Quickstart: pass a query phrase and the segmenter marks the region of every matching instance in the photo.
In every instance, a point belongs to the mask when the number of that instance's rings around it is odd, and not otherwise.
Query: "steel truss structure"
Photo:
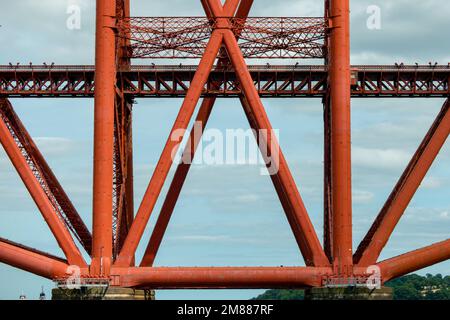
[[[450,258],[450,239],[379,262],[380,253],[450,133],[449,66],[350,66],[349,15],[349,0],[325,0],[325,18],[248,18],[253,0],[227,0],[223,6],[220,0],[201,0],[206,18],[130,18],[129,0],[97,0],[96,66],[60,66],[0,67],[0,141],[65,255],[64,259],[0,238],[0,262],[64,283],[77,265],[85,283],[138,288],[290,288],[326,286],[332,284],[366,284],[378,269],[381,283]],[[173,163],[172,154],[181,142],[170,139],[174,131],[187,127],[202,96],[203,100],[195,119],[205,128],[217,97],[239,97],[251,129],[266,129],[267,134],[255,136],[266,158],[277,153],[276,170],[271,178],[306,266],[282,267],[154,267],[154,261],[190,167],[187,162],[178,164],[142,260],[136,265],[135,253]],[[355,252],[352,246],[351,139],[350,113],[351,97],[447,97],[441,110],[367,234]],[[13,97],[93,97],[95,101],[94,127],[93,231],[89,231],[7,99]],[[261,97],[321,97],[324,105],[324,237],[321,243],[312,224],[285,158],[272,131]],[[134,215],[133,186],[132,106],[134,97],[185,97],[138,210]],[[247,66],[244,57],[280,58],[326,58],[323,66]],[[201,62],[196,66],[131,66],[131,58],[158,58],[199,57]],[[192,159],[200,139],[192,129],[183,156]],[[89,255],[91,261],[85,261],[76,240]]]
[[[323,58],[325,54],[324,41],[326,35],[327,21],[323,18],[310,17],[306,18],[293,17],[289,18],[257,17],[259,18],[247,17],[243,18],[232,17],[227,19],[229,23],[229,28],[235,35],[239,35],[239,46],[244,58],[284,59],[289,58]],[[134,17],[119,20],[118,27],[130,44],[125,49],[129,58],[150,58],[154,59],[163,58],[201,58],[204,54],[209,39],[214,29],[220,27],[220,17]],[[218,58],[227,58],[226,52],[224,51],[218,54]]]

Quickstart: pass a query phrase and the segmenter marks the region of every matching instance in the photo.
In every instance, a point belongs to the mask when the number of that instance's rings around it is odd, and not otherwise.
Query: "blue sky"
[[[258,166],[197,166],[192,167],[156,262],[160,266],[304,265],[296,246],[269,177],[260,175]],[[358,245],[443,103],[443,99],[352,99],[353,141],[354,247]],[[445,0],[415,1],[352,1],[352,64],[427,63],[432,60],[446,65],[450,61],[448,37],[450,4]],[[19,0],[4,5],[0,15],[0,45],[6,49],[0,52],[0,64],[19,63],[93,64],[94,1]],[[13,105],[87,224],[91,225],[91,209],[93,110],[93,99],[12,99]],[[322,228],[322,117],[320,101],[315,99],[264,99],[264,103],[273,127],[280,130],[280,143],[319,236]],[[450,181],[450,147],[447,142],[381,256],[387,258],[449,237],[450,217],[449,189]],[[4,152],[0,147],[0,236],[60,255],[60,250]],[[138,99],[134,109],[136,207],[140,201],[181,103],[180,99]],[[49,296],[53,283],[0,263],[0,299],[16,299],[23,290],[31,299],[37,297],[43,284]],[[321,16],[322,1],[276,1],[256,0],[252,16]],[[132,14],[136,16],[203,15],[199,1],[171,0],[153,2],[133,0]],[[222,129],[248,128],[242,109],[237,101],[223,98],[216,104],[208,127]],[[158,299],[173,298],[251,298],[261,291],[233,290],[229,291],[162,291],[157,294]],[[67,4],[80,4],[82,8],[82,28],[78,31],[65,29]],[[382,30],[367,30],[366,25],[366,7],[373,4],[381,6]],[[448,261],[421,271],[449,274],[450,266]],[[141,255],[155,219],[154,213],[139,251]],[[154,211],[159,211],[160,201]]]

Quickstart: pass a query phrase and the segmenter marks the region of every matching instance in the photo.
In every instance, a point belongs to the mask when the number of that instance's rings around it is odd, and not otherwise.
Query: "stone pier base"
[[[52,300],[155,300],[155,294],[154,290],[141,290],[129,288],[113,287],[83,287],[79,289],[68,289],[56,288],[52,290]]]
[[[393,300],[393,295],[392,288],[387,287],[383,287],[379,289],[372,289],[361,287],[338,287],[334,288],[325,287],[321,288],[312,288],[305,291],[305,300]]]

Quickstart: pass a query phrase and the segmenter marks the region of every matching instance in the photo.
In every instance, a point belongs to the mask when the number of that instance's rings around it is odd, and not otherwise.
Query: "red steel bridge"
[[[69,266],[79,266],[82,281],[106,283],[112,286],[150,289],[163,288],[285,288],[318,287],[334,284],[365,284],[377,269],[381,283],[450,258],[450,239],[379,262],[379,255],[450,133],[450,66],[389,65],[350,66],[349,0],[325,0],[325,17],[295,17],[289,18],[249,17],[252,0],[207,0],[192,3],[204,6],[205,17],[130,17],[130,0],[97,0],[95,66],[57,65],[6,65],[0,66],[0,141],[65,255],[61,258],[0,238],[0,262],[61,282],[72,275]],[[142,201],[135,214],[133,198],[132,106],[136,98],[184,97],[171,132],[187,128],[202,98],[196,119],[205,127],[217,97],[239,98],[252,129],[267,129],[268,135],[255,134],[260,146],[268,146],[265,154],[279,153],[276,172],[271,179],[306,265],[293,267],[154,267],[153,263],[190,167],[187,163],[174,164],[171,155],[181,141],[167,140]],[[433,97],[448,98],[368,232],[355,251],[352,245],[351,125],[351,98]],[[94,97],[94,138],[93,229],[88,229],[14,110],[8,98]],[[268,98],[321,98],[324,106],[324,238],[320,242],[288,166],[273,134],[261,97]],[[141,238],[159,197],[170,168],[178,166],[149,240]],[[319,59],[324,63],[312,65],[247,65],[246,59]],[[132,59],[161,59],[198,58],[199,65],[134,65]],[[200,140],[191,132],[185,154],[192,157]],[[148,241],[143,259],[136,262],[135,253],[140,241]],[[86,261],[83,249],[91,259]]]

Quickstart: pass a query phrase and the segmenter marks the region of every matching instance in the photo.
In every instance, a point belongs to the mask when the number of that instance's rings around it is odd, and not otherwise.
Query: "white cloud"
[[[430,176],[429,177],[425,177],[421,185],[422,188],[431,189],[436,189],[441,187],[442,186],[442,182],[439,178]]]
[[[170,237],[171,240],[178,241],[221,241],[228,240],[230,236],[219,235],[215,236],[205,235],[184,235],[186,236],[182,236]]]
[[[75,146],[74,141],[65,138],[55,137],[35,137],[33,139],[41,153],[43,154],[45,159],[47,156],[52,157],[67,156],[71,152]],[[0,144],[0,169],[10,169],[11,164],[2,146]]]
[[[372,148],[354,147],[352,150],[352,155],[353,165],[365,167],[369,168],[390,169],[401,168],[405,167],[408,163],[411,157],[409,153],[403,150],[399,149],[382,149]]]
[[[352,198],[354,203],[365,204],[372,202],[373,198],[374,200],[374,195],[372,192],[359,190],[353,190],[352,194]]]
[[[408,207],[405,213],[405,219],[411,222],[436,222],[449,220],[450,216],[449,215],[449,210],[440,208],[432,207],[430,204],[430,207],[426,207],[412,206]]]
[[[198,242],[204,243],[213,242],[216,244],[228,244],[226,245],[244,244],[263,245],[271,241],[266,238],[255,238],[250,236],[248,237],[239,236],[221,235],[213,235],[195,234],[190,235],[176,236],[168,236],[166,240],[177,243],[182,242],[195,242],[200,243]],[[273,240],[275,236],[270,239]]]
[[[58,137],[37,137],[33,139],[40,150],[44,155],[56,155],[58,156],[67,154],[71,150],[73,146],[73,141],[69,139]]]
[[[244,194],[236,197],[236,201],[240,202],[241,203],[250,203],[257,202],[260,198],[258,195],[254,194]]]
[[[6,154],[2,146],[0,144],[0,169],[3,169],[8,163],[7,155]]]

